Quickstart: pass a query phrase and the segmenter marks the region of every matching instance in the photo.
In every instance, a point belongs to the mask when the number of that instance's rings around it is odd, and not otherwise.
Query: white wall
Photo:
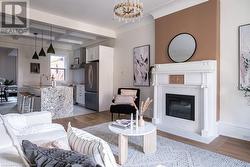
[[[221,102],[221,119],[219,125],[220,134],[247,140],[250,140],[250,106],[248,103],[248,99],[244,97],[244,93],[238,90],[238,80],[239,76],[238,65],[238,27],[241,25],[250,23],[250,0],[221,0],[221,43],[220,41],[221,49],[221,80],[220,78],[221,90],[220,94]],[[151,64],[154,64],[155,60],[155,30],[154,23],[148,24],[129,31],[124,31],[118,35],[115,44],[114,71],[114,92],[116,92],[118,87],[133,87],[133,48],[141,45],[150,44],[151,48]],[[148,96],[153,97],[153,88],[141,88],[142,101]]]
[[[18,67],[17,74],[17,80],[18,86],[21,86],[25,84],[36,85],[40,84],[40,75],[38,74],[34,74],[30,73],[30,63],[40,63],[40,74],[43,74],[50,75],[50,65],[49,60],[50,60],[49,56],[44,57],[40,57],[40,59],[38,60],[33,60],[32,58],[34,51],[34,41],[29,39],[21,39],[23,38],[18,39],[14,39],[3,36],[1,36],[0,39],[0,47],[18,48],[17,67]],[[66,56],[67,61],[69,62],[72,60],[70,60],[73,54],[73,51],[66,47],[62,45],[55,45],[56,54]],[[72,80],[70,71],[68,70],[67,74],[67,78],[70,82],[71,78]],[[40,42],[39,40],[37,47],[37,53],[39,53],[41,46]],[[69,68],[69,64],[68,63],[67,68]],[[47,48],[44,49],[47,50]]]
[[[221,117],[220,130],[222,134],[243,139],[250,140],[250,106],[248,103],[247,98],[244,97],[243,92],[238,90],[239,69],[238,40],[238,27],[241,25],[250,23],[250,0],[221,0],[221,69],[220,67],[221,73],[221,93]]]
[[[133,48],[139,46],[150,44],[150,62],[152,66],[155,62],[155,26],[153,21],[150,23],[145,24],[147,25],[143,25],[134,29],[118,34],[115,43],[114,69],[114,93],[116,94],[118,88],[121,87],[134,87],[133,84]],[[141,100],[145,100],[148,96],[149,97],[153,98],[153,88],[152,86],[150,87],[140,87],[141,93]],[[152,110],[151,108],[149,115],[150,116],[152,116]]]

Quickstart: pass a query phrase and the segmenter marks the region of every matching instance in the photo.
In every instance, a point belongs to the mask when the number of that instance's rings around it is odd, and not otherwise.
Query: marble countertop
[[[63,86],[58,86],[56,87],[51,87],[41,88],[41,111],[49,111],[52,113],[53,117],[53,119],[67,117],[69,117],[73,115],[73,87]]]

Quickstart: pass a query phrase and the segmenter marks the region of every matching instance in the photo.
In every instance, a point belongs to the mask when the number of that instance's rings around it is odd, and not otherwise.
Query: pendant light
[[[51,41],[49,48],[47,49],[47,53],[54,54],[55,54],[55,51],[52,44],[52,24],[51,26],[50,29],[51,27],[50,32],[50,43]]]
[[[35,37],[35,51],[33,55],[32,59],[39,59],[39,57],[36,51],[36,45],[37,37],[37,33],[34,33]]]
[[[42,47],[39,53],[39,57],[40,56],[46,57],[46,54],[43,48],[43,30],[42,33]]]

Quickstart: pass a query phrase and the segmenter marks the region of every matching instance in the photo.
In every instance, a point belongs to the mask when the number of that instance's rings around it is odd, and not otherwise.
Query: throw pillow
[[[129,104],[133,105],[134,103],[134,97],[127,95],[117,95],[115,98],[114,103],[117,104]]]
[[[108,144],[103,140],[87,132],[70,126],[72,125],[69,122],[67,132],[69,144],[71,147],[71,149],[80,153],[89,155],[93,156],[93,157],[96,162],[104,167],[117,167],[116,161],[112,152]]]
[[[136,97],[137,95],[137,90],[125,89],[121,89],[121,95],[124,95]]]
[[[59,166],[70,167],[74,166],[83,167],[99,167],[101,166],[95,164],[91,159],[89,156],[80,154],[76,152],[72,151],[68,151],[60,149],[53,148],[53,149],[39,147],[36,145],[26,140],[23,140],[22,143],[23,149],[26,156],[29,161],[31,166],[42,167],[52,167]]]
[[[65,144],[63,141],[59,140],[55,140],[53,141],[38,141],[32,142],[35,144],[40,147],[49,148],[56,148],[66,150],[70,150],[72,149],[68,146],[70,145]]]

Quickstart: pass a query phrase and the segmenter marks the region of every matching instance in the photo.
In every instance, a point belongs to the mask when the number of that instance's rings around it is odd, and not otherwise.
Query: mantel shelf
[[[205,61],[197,61],[181,63],[175,63],[161,64],[157,64],[156,63],[155,68],[152,72],[154,74],[178,74],[197,73],[212,73],[216,71],[216,69],[217,65],[215,60],[207,60]]]
[[[197,87],[201,88],[203,86],[199,84],[196,85],[192,84],[157,84],[157,86],[171,87],[192,87],[197,88]],[[156,87],[156,84],[155,85]]]
[[[189,70],[184,72],[183,70],[173,70],[171,71],[153,71],[152,74],[157,74],[155,75],[159,74],[163,74],[176,75],[181,75],[189,73],[212,73],[215,71],[213,70],[206,70],[200,71],[202,70]]]

